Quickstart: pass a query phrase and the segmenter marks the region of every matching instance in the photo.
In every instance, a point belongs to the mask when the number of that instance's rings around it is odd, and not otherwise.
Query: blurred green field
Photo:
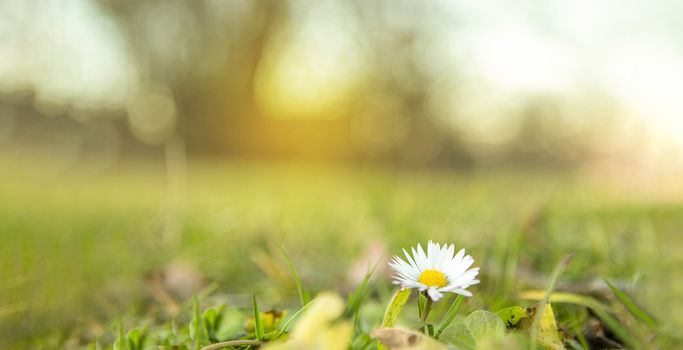
[[[220,290],[248,304],[247,294],[258,291],[263,302],[270,305],[296,304],[296,291],[274,246],[284,245],[300,269],[305,284],[312,290],[350,291],[349,270],[369,246],[385,246],[390,254],[428,239],[464,246],[482,268],[482,284],[476,288],[472,304],[493,308],[509,305],[516,292],[528,288],[542,288],[553,266],[566,254],[575,254],[557,289],[585,293],[600,293],[602,277],[617,281],[647,310],[661,322],[662,331],[656,342],[666,348],[681,344],[683,321],[683,254],[680,249],[683,236],[683,202],[578,175],[534,171],[425,172],[373,167],[299,164],[229,163],[220,165],[197,162],[189,164],[187,180],[172,188],[167,185],[163,164],[135,164],[96,174],[84,169],[68,170],[4,162],[0,176],[0,348],[22,348],[39,339],[59,339],[108,327],[111,320],[146,309],[155,300],[149,296],[149,273],[164,269],[172,260],[195,264],[205,281],[216,281]],[[389,289],[389,280],[380,274],[375,282],[379,289]]]

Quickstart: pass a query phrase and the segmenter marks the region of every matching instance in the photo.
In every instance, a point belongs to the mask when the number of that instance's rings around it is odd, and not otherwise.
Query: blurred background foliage
[[[663,344],[680,344],[682,317],[680,269],[683,127],[683,30],[679,16],[683,3],[661,0],[644,3],[616,1],[537,1],[185,0],[0,0],[0,342],[23,348],[34,342],[50,345],[98,339],[125,310],[151,324],[190,291],[216,280],[232,306],[248,305],[248,295],[256,289],[272,305],[281,308],[296,297],[283,262],[273,258],[273,244],[285,243],[311,290],[332,289],[348,291],[369,261],[429,238],[466,246],[482,265],[484,283],[472,306],[500,306],[522,287],[542,287],[546,275],[562,255],[577,253],[562,289],[593,292],[595,277],[615,278],[664,321]],[[386,277],[377,284],[387,290]]]
[[[527,2],[522,4],[433,1],[421,4],[410,1],[241,1],[237,0],[169,1],[20,1],[0,1],[0,108],[0,142],[21,150],[43,148],[64,162],[95,161],[105,167],[131,155],[155,155],[173,139],[186,146],[191,155],[366,162],[405,165],[443,165],[464,168],[493,164],[568,167],[607,162],[620,165],[680,163],[683,103],[675,92],[683,88],[681,29],[672,14],[680,5],[666,1],[621,7],[618,2]]]

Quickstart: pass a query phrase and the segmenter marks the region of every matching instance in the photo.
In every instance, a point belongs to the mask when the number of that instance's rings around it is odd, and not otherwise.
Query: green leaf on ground
[[[447,342],[464,349],[487,349],[505,336],[506,327],[500,317],[494,313],[484,310],[476,310],[468,315],[464,320],[455,323],[443,331],[442,339]]]
[[[498,311],[497,314],[501,319],[505,325],[508,329],[515,328],[519,325],[522,320],[528,318],[527,309],[520,306],[511,306]]]
[[[505,334],[505,325],[499,316],[491,312],[484,310],[476,310],[468,315],[465,319],[464,322],[473,338],[477,344],[493,339],[502,338]]]
[[[476,349],[476,342],[472,336],[467,326],[463,321],[453,323],[449,328],[445,329],[440,338],[444,341],[448,343],[456,345],[460,348],[467,349]]]

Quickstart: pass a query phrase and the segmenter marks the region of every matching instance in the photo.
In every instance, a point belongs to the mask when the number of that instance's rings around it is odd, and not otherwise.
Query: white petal
[[[455,264],[459,264],[463,257],[465,253],[465,249],[463,248],[458,251],[458,253],[453,257],[452,262]]]
[[[430,241],[428,249],[428,257],[430,264],[430,268],[441,271],[442,269],[442,252],[440,244]]]
[[[478,274],[479,270],[479,268],[478,267],[467,271],[454,280],[451,284],[452,285],[456,287],[460,287],[464,285],[473,281]]]
[[[444,295],[435,288],[429,288],[427,292],[432,301],[436,302],[440,300],[443,296]]]
[[[407,263],[401,259],[397,256],[394,256],[393,260],[388,264],[393,270],[402,275],[408,278],[416,280],[419,276],[419,272],[416,267]]]
[[[418,242],[417,249],[416,251],[415,248],[412,248],[413,254],[413,256],[416,261],[418,268],[421,272],[427,269],[428,267],[428,263],[427,258],[424,251],[419,243]]]
[[[403,250],[403,251],[407,259],[411,266],[413,266],[418,272],[419,274],[419,270],[418,266],[411,255],[404,249]]]
[[[471,286],[476,285],[480,283],[480,280],[474,279],[475,280],[471,280],[471,281],[464,284],[462,286],[463,289]]]
[[[429,242],[428,240],[427,251],[428,269],[434,269],[435,267],[435,262],[436,252],[438,249],[438,245],[437,245],[430,240]]]
[[[446,271],[450,281],[454,281],[458,279],[469,267],[471,267],[474,262],[474,259],[468,255],[461,260],[458,264],[451,264],[449,269]]]
[[[442,248],[440,265],[441,271],[446,271],[449,265],[452,260],[454,248],[454,245],[447,246],[445,243]]]
[[[410,289],[417,288],[421,288],[421,284],[419,282],[411,281],[403,281],[405,282],[400,284],[405,288],[412,288]]]
[[[451,291],[451,292],[462,295],[466,297],[471,297],[472,295],[472,293],[466,290],[458,288],[455,289]]]

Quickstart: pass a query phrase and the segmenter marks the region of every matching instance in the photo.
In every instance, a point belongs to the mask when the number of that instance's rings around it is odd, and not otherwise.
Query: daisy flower
[[[458,253],[454,255],[455,249],[454,245],[439,244],[428,241],[426,255],[419,243],[417,249],[411,248],[412,256],[403,248],[407,262],[398,256],[394,256],[389,265],[395,272],[394,283],[404,288],[415,288],[422,292],[426,292],[430,299],[435,302],[442,298],[444,292],[450,292],[469,297],[473,294],[465,289],[480,282],[476,277],[479,272],[479,267],[469,269],[475,261],[470,255],[465,255],[465,250],[461,249]]]

